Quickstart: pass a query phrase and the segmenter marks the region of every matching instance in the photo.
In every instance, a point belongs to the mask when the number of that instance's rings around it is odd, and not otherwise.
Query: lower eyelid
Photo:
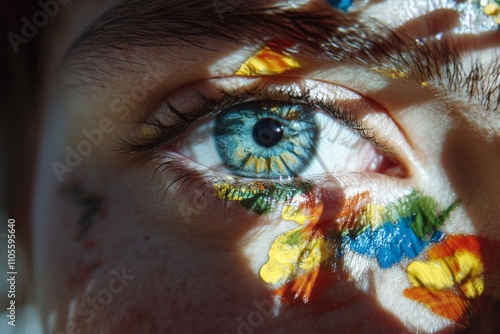
[[[260,221],[254,211],[246,209],[239,203],[224,197],[217,197],[215,184],[228,184],[251,185],[260,182],[252,179],[236,179],[228,174],[220,173],[215,173],[210,169],[201,169],[188,159],[176,153],[167,153],[157,160],[153,160],[149,163],[155,171],[154,178],[155,184],[165,184],[159,188],[167,189],[163,199],[170,201],[175,198],[177,208],[183,218],[183,223],[189,224],[183,228],[187,230],[204,225],[208,217],[213,221],[218,221],[217,227],[207,225],[202,228],[204,234],[219,233],[222,225],[227,224],[227,237],[244,231],[234,226],[234,221],[245,220],[248,228],[257,224],[268,224],[273,216],[273,211],[280,211],[276,207],[264,221]],[[269,185],[299,184],[310,184],[317,199],[327,203],[326,208],[333,217],[345,198],[370,191],[372,203],[387,203],[403,195],[411,188],[411,181],[403,179],[389,179],[383,175],[342,173],[334,177],[330,175],[319,177],[289,181],[261,181]],[[277,207],[287,204],[285,202],[277,203]]]

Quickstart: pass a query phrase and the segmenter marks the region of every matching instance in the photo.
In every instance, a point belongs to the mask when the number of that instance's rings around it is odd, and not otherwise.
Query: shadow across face
[[[484,272],[485,288],[481,296],[471,301],[472,305],[468,319],[471,328],[460,332],[469,333],[475,332],[488,333],[496,333],[500,331],[500,321],[497,315],[500,310],[500,302],[498,298],[498,286],[500,282],[500,274],[498,270],[500,263],[497,253],[500,248],[500,236],[498,225],[500,220],[498,198],[498,189],[500,189],[500,178],[497,171],[500,166],[500,136],[496,133],[480,130],[477,125],[462,116],[455,115],[457,125],[449,132],[444,143],[442,158],[443,165],[461,204],[474,225],[476,232],[480,237],[481,252],[484,260]]]

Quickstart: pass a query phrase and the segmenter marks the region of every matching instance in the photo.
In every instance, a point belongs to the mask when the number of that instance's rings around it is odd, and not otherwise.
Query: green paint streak
[[[267,184],[259,183],[247,185],[231,185],[231,188],[218,194],[220,199],[242,198],[239,201],[242,206],[260,215],[268,213],[273,211],[276,202],[282,203],[286,203],[292,200],[295,196],[308,193],[315,187],[310,183],[303,182],[299,183],[293,183],[283,184],[279,183]]]
[[[293,233],[289,235],[285,243],[291,246],[295,246],[300,245],[303,241],[303,239],[301,235],[302,231],[303,230],[298,230]]]
[[[391,221],[395,223],[402,219],[412,217],[413,221],[410,226],[418,238],[424,239],[428,239],[432,237],[437,230],[441,228],[451,212],[453,210],[458,206],[459,202],[455,202],[440,213],[439,212],[437,202],[432,197],[426,196],[415,190],[414,190],[409,194],[399,199],[397,202],[389,204],[386,208],[386,221]]]

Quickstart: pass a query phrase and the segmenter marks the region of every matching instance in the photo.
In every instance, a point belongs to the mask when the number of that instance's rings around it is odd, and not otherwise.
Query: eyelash
[[[253,100],[295,102],[307,104],[315,108],[320,109],[342,124],[350,128],[363,138],[369,141],[382,152],[390,154],[386,143],[379,141],[373,133],[372,129],[366,128],[354,113],[342,107],[334,101],[312,97],[310,89],[305,89],[298,92],[292,87],[270,90],[265,84],[248,89],[243,89],[234,92],[220,91],[222,98],[214,99],[204,96],[199,97],[203,102],[189,113],[184,113],[175,108],[167,99],[168,113],[163,116],[174,120],[173,125],[164,124],[160,119],[161,114],[144,123],[155,131],[153,137],[145,139],[130,137],[121,141],[126,153],[153,152],[157,153],[168,146],[186,131],[192,128],[194,124],[219,113],[228,108],[237,104]]]
[[[311,89],[304,88],[296,91],[293,85],[270,88],[268,84],[259,84],[253,87],[240,89],[233,91],[221,90],[217,92],[223,96],[219,98],[213,98],[200,94],[197,98],[202,101],[190,111],[177,110],[167,98],[165,104],[168,110],[158,112],[148,120],[138,126],[149,126],[153,131],[153,136],[146,138],[139,136],[130,136],[120,140],[120,152],[133,154],[137,156],[139,162],[146,163],[153,161],[159,161],[152,176],[152,181],[158,177],[162,182],[166,182],[165,195],[174,184],[180,185],[176,191],[180,195],[189,197],[193,189],[206,189],[208,174],[186,166],[186,161],[180,161],[176,159],[168,159],[168,152],[164,150],[181,138],[184,133],[192,129],[194,125],[216,115],[234,105],[252,100],[269,100],[305,103],[321,110],[368,141],[390,160],[396,160],[389,146],[375,137],[373,130],[365,127],[355,113],[334,100],[327,97],[319,98],[312,96]],[[314,186],[320,182],[320,177],[300,178],[305,182],[309,182]],[[218,178],[222,175],[210,174],[210,178]],[[167,117],[169,125],[161,119]]]

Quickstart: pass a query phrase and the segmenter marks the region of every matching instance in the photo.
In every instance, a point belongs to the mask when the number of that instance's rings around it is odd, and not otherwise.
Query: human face
[[[272,333],[331,330],[364,332],[453,331],[473,326],[487,332],[497,330],[494,310],[498,303],[497,276],[498,220],[496,192],[499,187],[498,55],[500,36],[479,9],[477,20],[467,21],[475,7],[452,1],[355,1],[346,14],[321,1],[214,1],[75,1],[61,12],[60,26],[46,34],[54,46],[48,49],[44,113],[33,208],[37,294],[47,331],[56,333],[173,332]]]

